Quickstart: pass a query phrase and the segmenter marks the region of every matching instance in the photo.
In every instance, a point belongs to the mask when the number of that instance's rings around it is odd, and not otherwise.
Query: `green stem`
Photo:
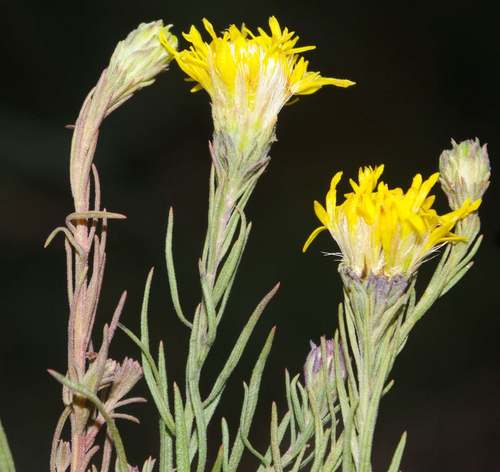
[[[402,304],[396,313],[392,313],[390,308],[383,313],[378,312],[369,293],[364,298],[365,303],[353,304],[362,310],[354,314],[363,324],[363,330],[359,333],[360,347],[360,367],[358,371],[359,403],[354,415],[355,423],[355,428],[359,446],[357,454],[353,451],[355,457],[353,468],[356,472],[372,472],[371,459],[374,435],[380,403],[384,393],[384,389],[398,351],[399,345],[400,316],[406,304]],[[389,315],[394,319],[388,326],[383,336],[379,337],[374,336],[377,321],[379,317]],[[345,304],[352,304],[352,300],[345,299]]]
[[[240,213],[236,213],[238,186],[242,184],[236,179],[232,179],[228,176],[224,180],[211,187],[211,193],[208,224],[203,253],[199,266],[202,291],[202,301],[195,313],[190,338],[188,358],[186,366],[186,400],[193,412],[196,426],[197,443],[196,447],[198,455],[196,472],[203,472],[206,466],[207,456],[207,427],[209,422],[199,388],[202,369],[217,335],[217,325],[221,318],[217,316],[217,309],[214,293],[220,266],[229,246],[227,239],[233,239],[234,233],[228,227],[236,228],[241,219]],[[240,259],[246,245],[242,244],[236,257]],[[227,288],[222,286],[223,291]]]

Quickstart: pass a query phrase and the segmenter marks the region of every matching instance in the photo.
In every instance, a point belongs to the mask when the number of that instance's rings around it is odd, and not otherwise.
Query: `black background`
[[[434,173],[441,150],[449,147],[449,141],[477,137],[489,144],[494,179],[481,210],[485,240],[471,272],[417,325],[394,370],[395,388],[383,401],[374,455],[375,470],[386,470],[390,454],[405,428],[410,435],[403,465],[405,471],[500,471],[499,351],[498,347],[500,226],[496,157],[500,152],[499,123],[500,85],[498,14],[485,2],[316,2],[312,1],[190,2],[93,0],[82,2],[12,2],[2,5],[2,61],[0,115],[0,194],[2,203],[1,246],[2,296],[0,358],[0,415],[8,433],[19,471],[47,470],[50,440],[61,407],[60,386],[46,374],[46,367],[65,372],[66,317],[64,252],[60,238],[47,250],[41,249],[46,236],[72,211],[67,170],[71,132],[63,127],[76,118],[81,102],[106,65],[115,44],[140,22],[162,18],[180,32],[207,16],[219,31],[232,22],[264,27],[271,13],[300,34],[303,43],[319,45],[309,56],[312,70],[358,82],[348,90],[327,88],[281,111],[269,171],[263,176],[247,211],[255,226],[204,382],[216,372],[254,304],[279,279],[283,288],[264,316],[224,398],[222,407],[235,433],[244,381],[270,327],[278,325],[276,340],[265,375],[260,404],[253,428],[254,443],[262,449],[267,442],[270,404],[274,398],[283,408],[283,369],[300,372],[310,340],[334,331],[341,286],[333,259],[322,257],[321,251],[335,251],[334,243],[323,234],[305,256],[299,249],[315,222],[311,201],[324,198],[331,175],[341,168],[351,177],[360,165],[386,163],[385,180],[394,185],[407,186],[416,172]],[[174,315],[170,304],[163,257],[164,236],[168,206],[174,205],[176,216],[174,243],[184,309],[191,311],[200,296],[195,270],[206,222],[208,159],[207,143],[211,133],[210,107],[206,93],[190,94],[176,65],[114,114],[104,124],[96,157],[101,176],[105,207],[128,214],[128,221],[111,223],[107,273],[97,323],[97,340],[123,288],[130,292],[122,321],[136,331],[144,281],[149,266],[157,266],[152,292],[150,316],[154,342],[165,339],[170,379],[181,381],[187,332]],[[139,463],[147,454],[157,455],[157,430],[152,404],[131,408],[143,421],[142,426],[120,424],[131,460]],[[135,347],[119,332],[112,348],[112,356],[138,355]],[[216,424],[211,435],[214,450],[221,438]],[[429,276],[434,260],[421,269],[422,282]],[[439,210],[446,211],[446,200],[437,187]],[[248,458],[241,470],[254,470],[254,462]],[[146,394],[142,383],[134,391]]]

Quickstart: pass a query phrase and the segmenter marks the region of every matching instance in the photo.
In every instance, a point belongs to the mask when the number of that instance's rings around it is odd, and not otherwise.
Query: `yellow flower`
[[[439,215],[432,207],[435,197],[428,194],[440,176],[437,172],[424,181],[418,173],[406,193],[400,188],[390,189],[384,182],[378,182],[385,166],[381,165],[374,168],[370,167],[360,168],[358,182],[350,181],[353,191],[346,194],[344,202],[337,206],[337,187],[343,172],[338,172],[332,179],[330,189],[326,197],[326,209],[318,202],[314,201],[314,210],[322,225],[311,233],[303,248],[304,252],[319,233],[327,229],[339,246],[343,262],[359,276],[379,275],[392,276],[400,274],[407,276],[414,272],[429,255],[446,242],[463,240],[451,232],[456,222],[477,209],[481,203],[480,199],[473,202],[466,200],[461,207],[447,214]]]
[[[260,27],[257,35],[244,26],[240,28],[232,25],[218,37],[210,21],[203,19],[203,24],[211,39],[208,43],[203,40],[201,34],[195,26],[191,26],[189,33],[183,35],[191,44],[190,48],[177,52],[164,35],[159,35],[163,45],[175,58],[180,67],[196,85],[192,88],[192,92],[205,89],[212,99],[215,128],[232,131],[247,128],[259,129],[273,127],[280,109],[292,96],[312,94],[325,85],[347,87],[354,84],[354,82],[321,76],[319,72],[308,71],[308,62],[299,54],[315,48],[312,46],[295,47],[299,38],[286,28],[282,29],[274,16],[269,19],[270,35]]]

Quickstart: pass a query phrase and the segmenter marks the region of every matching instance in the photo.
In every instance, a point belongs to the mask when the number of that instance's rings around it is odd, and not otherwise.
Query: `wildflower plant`
[[[250,439],[263,372],[276,334],[273,327],[264,342],[243,392],[239,426],[231,430],[222,412],[221,425],[210,427],[216,411],[223,405],[223,394],[261,316],[279,288],[277,283],[254,308],[206,393],[199,389],[206,362],[215,344],[252,227],[244,210],[269,162],[280,110],[295,96],[312,94],[328,85],[346,88],[355,82],[327,77],[311,70],[303,54],[315,47],[298,45],[298,36],[271,16],[268,31],[232,25],[219,34],[208,20],[203,19],[206,40],[194,25],[183,35],[189,46],[179,48],[178,40],[161,21],[142,24],[117,45],[108,65],[85,100],[74,126],[70,160],[70,185],[75,208],[47,239],[46,247],[59,232],[64,236],[67,267],[68,324],[68,358],[64,373],[49,371],[62,385],[63,410],[55,428],[50,457],[50,472],[133,472],[140,469],[128,463],[125,445],[115,420],[139,421],[123,408],[147,400],[129,394],[143,376],[158,414],[159,451],[157,459],[147,458],[141,472],[238,471],[242,468],[244,452],[257,463],[257,472],[312,471],[371,472],[373,442],[381,400],[392,387],[391,371],[413,328],[437,299],[446,294],[469,270],[481,242],[478,210],[491,177],[487,150],[478,140],[455,143],[440,156],[440,171],[425,179],[417,173],[406,191],[382,182],[384,165],[361,167],[357,181],[350,179],[351,190],[342,197],[337,194],[343,173],[333,175],[324,205],[314,201],[314,211],[321,225],[313,231],[303,246],[304,253],[321,232],[328,231],[338,247],[339,271],[343,284],[343,302],[338,305],[338,329],[312,346],[298,374],[285,373],[285,412],[280,416],[275,402],[271,407],[268,446],[260,452]],[[126,218],[102,207],[100,182],[94,158],[100,127],[105,118],[142,88],[151,85],[173,60],[194,84],[192,91],[206,90],[212,104],[213,134],[209,147],[212,164],[209,179],[207,227],[197,268],[200,284],[199,302],[192,314],[185,311],[175,270],[173,244],[174,214],[170,208],[166,229],[165,258],[172,305],[189,338],[183,379],[170,380],[163,345],[151,346],[148,324],[148,305],[153,273],[152,268],[146,281],[138,335],[118,322],[127,297],[124,291],[98,342],[95,330],[96,315],[103,285],[109,220]],[[119,327],[138,346],[142,362],[127,357],[120,362],[109,358],[109,347]],[[415,285],[420,266],[437,253],[442,255],[426,288],[418,294]],[[0,422],[0,471],[14,472],[14,462]],[[432,190],[439,180],[452,210],[441,215],[434,209]],[[399,472],[407,435],[403,433],[387,470]],[[220,448],[211,455],[209,433],[218,430]]]

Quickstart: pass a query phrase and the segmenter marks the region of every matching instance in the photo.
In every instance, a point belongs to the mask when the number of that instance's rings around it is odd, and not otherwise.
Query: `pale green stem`
[[[201,261],[200,268],[200,275],[204,296],[195,315],[190,336],[189,352],[186,368],[186,396],[192,409],[196,426],[198,458],[196,472],[203,472],[206,466],[207,452],[207,424],[210,419],[206,414],[199,389],[200,378],[202,369],[216,336],[217,326],[216,306],[210,306],[220,265],[225,255],[225,243],[228,232],[228,225],[237,205],[236,195],[241,184],[239,179],[226,178],[216,186],[214,198],[211,200],[211,204],[207,232],[204,244],[206,255]],[[236,224],[241,217],[237,216]]]

